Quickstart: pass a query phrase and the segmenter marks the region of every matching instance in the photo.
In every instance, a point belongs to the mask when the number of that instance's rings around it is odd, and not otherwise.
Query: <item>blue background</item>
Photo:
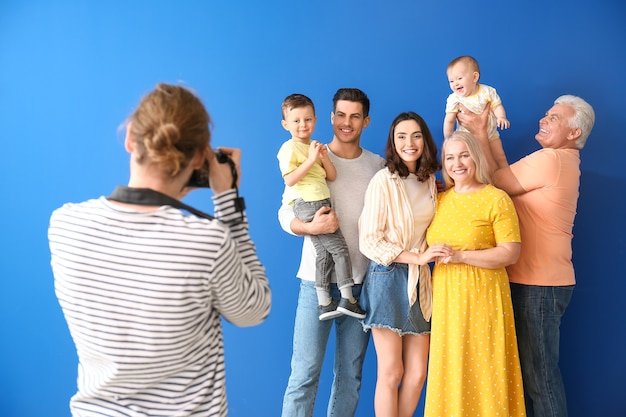
[[[481,63],[482,81],[499,89],[512,126],[502,137],[510,161],[539,148],[534,139],[539,119],[559,94],[581,95],[596,108],[597,122],[582,156],[582,182],[573,248],[578,284],[562,327],[562,364],[571,416],[625,417],[624,376],[626,372],[625,347],[624,211],[626,184],[624,127],[626,7],[622,0],[484,1],[352,0],[307,2],[281,1],[51,1],[3,0],[0,5],[0,113],[2,200],[0,222],[3,243],[0,266],[0,416],[52,417],[69,415],[68,402],[75,389],[77,357],[54,293],[47,241],[47,225],[51,211],[67,201],[76,202],[106,194],[128,179],[128,159],[119,127],[143,95],[161,81],[184,84],[198,91],[214,119],[214,144],[243,148],[242,194],[246,197],[252,234],[271,281],[275,303],[266,323],[244,330],[225,324],[228,393],[231,416],[278,416],[289,372],[293,321],[298,289],[297,271],[301,239],[281,232],[276,217],[283,186],[275,154],[287,135],[280,125],[280,103],[287,94],[301,91],[316,102],[318,121],[315,138],[330,141],[332,96],[339,87],[359,87],[370,96],[372,122],[364,132],[362,146],[381,154],[390,122],[399,111],[415,110],[426,119],[440,144],[445,101],[449,92],[445,69],[451,58],[470,53]],[[372,416],[376,368],[375,351],[370,345],[364,367],[364,382],[357,416]],[[315,416],[323,416],[332,373],[328,359],[321,381]],[[209,191],[196,191],[187,202],[210,211]]]

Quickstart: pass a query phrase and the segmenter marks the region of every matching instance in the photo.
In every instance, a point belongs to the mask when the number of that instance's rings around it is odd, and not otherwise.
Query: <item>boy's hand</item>
[[[505,118],[497,118],[497,124],[498,128],[502,130],[507,129],[510,127],[510,122]]]
[[[321,159],[327,158],[328,157],[328,153],[327,148],[324,144],[319,144],[319,155]]]
[[[323,146],[316,140],[312,140],[310,144],[308,156],[308,159],[313,161],[317,161],[320,157],[320,152],[321,154],[320,148]]]

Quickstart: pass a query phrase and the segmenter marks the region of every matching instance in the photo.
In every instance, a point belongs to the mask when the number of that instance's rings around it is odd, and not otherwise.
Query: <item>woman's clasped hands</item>
[[[431,246],[422,254],[425,258],[425,263],[433,262],[446,264],[452,262],[454,255],[456,251],[452,249],[449,245],[445,244],[436,244]]]

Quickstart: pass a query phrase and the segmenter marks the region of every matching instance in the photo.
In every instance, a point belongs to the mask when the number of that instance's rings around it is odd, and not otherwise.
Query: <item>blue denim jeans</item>
[[[316,250],[316,287],[328,291],[330,287],[331,275],[334,267],[339,288],[343,288],[353,285],[352,272],[352,268],[348,248],[342,233],[338,228],[334,233],[329,234],[311,235],[309,236]],[[294,200],[293,208],[295,216],[304,222],[310,222],[318,210],[323,207],[331,207],[330,199],[326,199],[317,201],[305,201],[301,198]]]
[[[302,280],[296,311],[293,340],[293,353],[291,363],[291,373],[284,397],[282,413],[282,417],[312,417],[324,357],[331,329],[335,323],[336,341],[333,370],[334,376],[327,412],[328,417],[351,417],[356,413],[362,374],[362,367],[369,339],[369,333],[365,333],[358,319],[345,315],[340,316],[332,320],[320,321],[318,317],[318,303],[316,291],[313,282]],[[336,284],[331,284],[331,296],[339,298],[339,291]],[[361,291],[361,285],[353,285],[353,296],[358,299]]]
[[[387,328],[402,336],[409,334],[430,334],[431,324],[425,320],[420,307],[419,298],[419,286],[417,287],[418,293],[417,301],[411,305],[408,301],[407,294],[408,264],[392,262],[388,267],[371,260],[363,286],[359,303],[366,312],[366,316],[362,323],[364,329],[379,328]]]
[[[561,319],[569,303],[575,286],[536,286],[511,283],[511,293],[514,310],[518,343],[527,411],[527,417],[567,417],[567,405],[564,386],[559,366],[559,355],[560,327]]]

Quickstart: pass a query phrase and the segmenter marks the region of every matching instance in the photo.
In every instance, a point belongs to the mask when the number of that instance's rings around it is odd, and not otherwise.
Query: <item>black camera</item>
[[[201,168],[193,171],[191,176],[187,184],[188,187],[206,188],[210,188],[209,177],[209,163],[206,158]],[[228,155],[219,150],[215,150],[216,157],[219,163],[229,163],[231,167],[233,178],[233,184],[236,184],[237,178],[237,174],[236,169],[234,163]]]

